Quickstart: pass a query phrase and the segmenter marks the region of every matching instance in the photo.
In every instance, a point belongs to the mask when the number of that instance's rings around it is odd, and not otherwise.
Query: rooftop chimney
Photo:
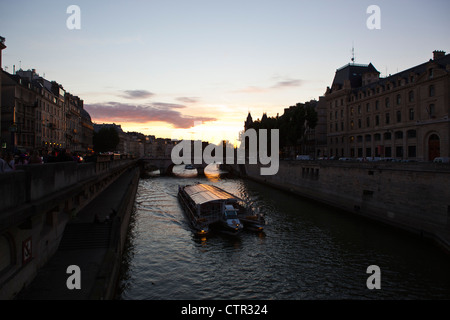
[[[442,51],[436,50],[434,51],[433,52],[433,60],[436,60],[445,56],[445,51]]]

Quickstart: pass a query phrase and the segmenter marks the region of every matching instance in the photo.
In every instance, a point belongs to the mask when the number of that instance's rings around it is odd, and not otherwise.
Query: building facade
[[[3,143],[2,134],[2,130],[1,125],[2,127],[1,115],[2,95],[1,91],[2,83],[2,76],[1,76],[3,68],[2,67],[2,51],[7,48],[6,47],[5,42],[5,38],[0,36],[0,148],[6,148],[6,144]]]
[[[380,78],[380,74],[372,64],[366,65],[349,64],[337,70],[331,87],[327,88],[325,96],[327,119],[327,150],[328,156],[359,158],[381,157],[394,158],[405,160],[431,161],[437,157],[449,157],[450,123],[449,117],[450,107],[450,56],[441,51],[434,51],[432,60],[386,78]]]
[[[64,148],[71,152],[85,153],[92,151],[92,141],[87,141],[93,137],[93,129],[90,117],[83,108],[83,101],[77,97],[72,95],[64,90],[63,86],[54,81],[49,81],[38,75],[35,69],[26,71],[20,70],[13,75],[1,70],[1,98],[2,148],[14,152],[28,152],[36,150],[44,154],[49,152],[56,148],[60,149]]]

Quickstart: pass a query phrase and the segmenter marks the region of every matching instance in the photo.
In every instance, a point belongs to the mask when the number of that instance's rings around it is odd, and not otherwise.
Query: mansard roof
[[[337,70],[336,71],[335,77],[333,81],[332,88],[335,88],[336,84],[340,88],[343,86],[345,81],[348,80],[350,81],[351,88],[361,87],[362,83],[362,75],[366,73],[380,73],[376,69],[371,63],[368,65],[364,65],[351,63]]]
[[[371,89],[377,86],[385,87],[387,83],[391,83],[394,88],[398,86],[397,79],[405,79],[406,83],[409,83],[410,79],[409,79],[411,75],[420,75],[426,72],[431,63],[434,63],[439,68],[446,70],[448,64],[450,66],[450,54],[448,54],[438,59],[431,59],[428,61],[419,65],[410,68],[400,72],[388,76],[384,78],[381,78],[377,81],[369,84],[365,86],[356,87],[354,91],[364,90],[369,88]]]

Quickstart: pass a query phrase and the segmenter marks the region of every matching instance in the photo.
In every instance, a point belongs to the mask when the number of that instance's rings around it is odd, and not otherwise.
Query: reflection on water
[[[313,203],[297,197],[253,182],[231,177],[210,165],[205,171],[205,177],[197,177],[195,170],[185,170],[184,166],[174,167],[175,177],[161,177],[157,175],[140,181],[136,202],[136,209],[130,228],[128,246],[124,259],[119,299],[310,299],[450,299],[450,258],[434,246],[406,233]],[[202,238],[195,237],[186,220],[177,198],[178,185],[198,182],[214,184],[240,197],[248,200],[264,214],[268,225],[263,233],[244,232],[238,236],[215,234]],[[367,277],[366,270],[369,265],[378,265],[381,270],[381,290],[369,290],[366,286]]]

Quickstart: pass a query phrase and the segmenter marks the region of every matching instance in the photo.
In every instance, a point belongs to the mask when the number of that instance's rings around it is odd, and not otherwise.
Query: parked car
[[[400,162],[401,160],[395,158],[389,157],[385,157],[387,158],[382,158],[382,160],[380,161],[387,162]]]
[[[297,155],[296,160],[311,160],[310,156],[308,155]]]
[[[435,163],[450,163],[450,158],[448,157],[437,157],[432,161]]]

